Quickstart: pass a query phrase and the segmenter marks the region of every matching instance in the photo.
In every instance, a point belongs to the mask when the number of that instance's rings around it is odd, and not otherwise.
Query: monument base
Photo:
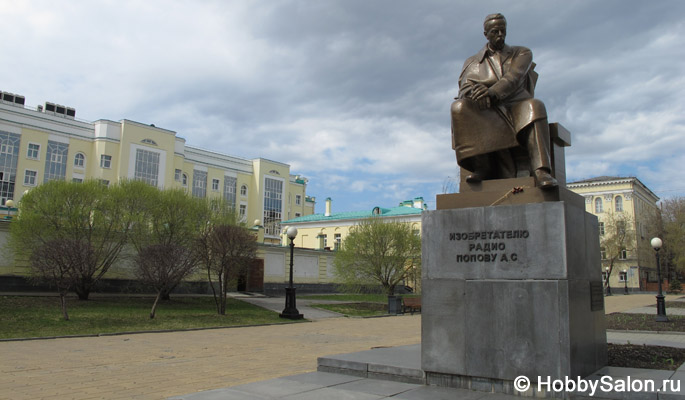
[[[422,218],[423,291],[422,300],[422,364],[428,384],[514,394],[514,380],[523,375],[532,382],[587,376],[606,365],[607,353],[597,219],[584,211],[584,202],[575,200],[561,187],[562,195],[570,197],[568,201],[552,201],[529,204],[437,210],[425,212]],[[543,393],[529,393],[536,396],[547,396]]]

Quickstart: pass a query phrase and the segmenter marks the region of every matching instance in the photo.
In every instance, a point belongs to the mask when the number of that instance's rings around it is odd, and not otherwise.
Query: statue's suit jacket
[[[548,117],[543,103],[533,97],[537,79],[530,49],[520,46],[505,46],[499,54],[499,62],[490,56],[487,45],[476,54],[465,61],[459,80],[459,95],[452,105],[452,127],[453,147],[456,151],[459,165],[469,170],[473,170],[468,160],[471,157],[516,146],[522,142],[516,139],[520,131],[534,121]],[[481,111],[477,104],[468,97],[478,82],[492,89],[496,97],[491,108]]]

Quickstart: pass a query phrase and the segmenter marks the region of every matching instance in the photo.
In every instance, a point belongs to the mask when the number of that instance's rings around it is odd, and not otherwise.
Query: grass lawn
[[[298,298],[308,299],[315,300],[332,300],[349,302],[378,303],[382,303],[387,304],[387,294],[328,294],[326,295],[298,295]],[[420,297],[420,295],[410,294],[412,295],[402,295],[402,297]]]
[[[382,315],[387,314],[387,306],[388,302],[387,295],[383,294],[332,294],[328,295],[305,295],[300,298],[312,300],[332,300],[344,302],[339,304],[313,304],[310,306],[337,312],[349,316],[357,316],[361,317]],[[411,294],[409,295],[403,295],[400,297],[419,297],[421,295]]]
[[[383,315],[387,314],[387,305],[385,304],[373,302],[362,302],[360,303],[327,304],[313,304],[310,306],[325,309],[331,311],[340,313],[346,316],[356,316],[361,317]]]
[[[668,308],[685,308],[685,302],[679,301],[666,301],[665,303],[667,311],[667,315],[668,313]],[[656,307],[655,303],[653,306]]]
[[[157,308],[155,319],[149,320],[149,314],[154,298],[148,297],[93,297],[87,301],[80,301],[69,296],[67,309],[70,318],[68,322],[62,318],[59,297],[0,296],[0,339],[17,338],[40,337],[161,330],[167,330],[266,324],[291,322],[280,318],[277,313],[231,298],[227,299],[227,312],[224,317],[217,314],[213,297],[173,297],[168,301],[161,301]]]

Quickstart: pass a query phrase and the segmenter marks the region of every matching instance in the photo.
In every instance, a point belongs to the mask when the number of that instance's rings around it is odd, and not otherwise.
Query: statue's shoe
[[[535,171],[536,180],[538,188],[545,189],[552,189],[558,186],[558,181],[547,172],[539,169]]]
[[[471,183],[480,183],[483,179],[483,175],[477,172],[474,172],[474,173],[467,176],[466,178],[466,182]]]

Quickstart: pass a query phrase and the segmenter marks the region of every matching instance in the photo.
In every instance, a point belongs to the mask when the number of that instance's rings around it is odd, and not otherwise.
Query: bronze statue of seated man
[[[537,186],[544,189],[554,188],[559,184],[551,174],[550,149],[550,136],[545,105],[539,100],[534,98],[534,90],[537,78],[530,49],[520,46],[509,46],[505,44],[506,30],[506,20],[502,14],[490,14],[484,22],[484,34],[489,41],[479,52],[465,61],[459,80],[459,94],[451,108],[452,124],[452,143],[460,166],[472,173],[466,177],[467,182],[473,183],[488,179],[500,179],[521,176],[521,155],[528,160],[527,173],[535,176]]]

